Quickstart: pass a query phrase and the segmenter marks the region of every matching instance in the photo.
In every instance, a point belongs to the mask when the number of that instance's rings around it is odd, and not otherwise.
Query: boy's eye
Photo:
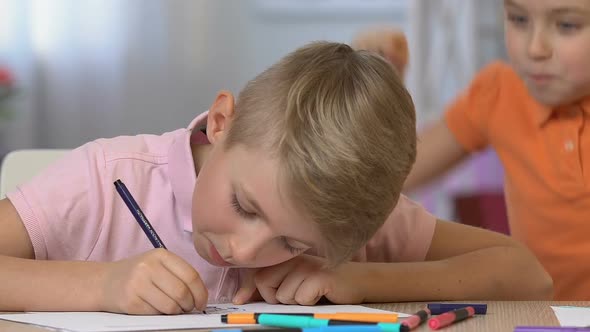
[[[301,253],[306,250],[308,249],[306,248],[297,248],[290,245],[287,238],[283,236],[280,239],[285,249],[290,252],[291,255],[296,255]]]
[[[507,16],[507,18],[513,25],[518,26],[523,26],[527,24],[528,23],[528,19],[527,17],[523,15],[513,14],[508,13]]]
[[[252,219],[256,217],[257,215],[258,214],[247,211],[242,207],[237,198],[237,194],[233,193],[231,199],[231,204],[236,213],[241,216],[245,218]]]
[[[557,22],[557,26],[560,32],[573,32],[579,29],[581,26],[580,24],[569,22],[564,22]]]

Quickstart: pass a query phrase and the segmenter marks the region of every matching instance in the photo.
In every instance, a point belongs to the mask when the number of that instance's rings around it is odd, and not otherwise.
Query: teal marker
[[[285,315],[275,314],[260,314],[258,317],[258,323],[262,325],[287,328],[308,328],[333,326],[337,325],[342,326],[377,326],[381,332],[404,332],[409,331],[407,327],[398,323],[376,323],[368,322],[346,321],[338,320],[318,319],[308,316]]]

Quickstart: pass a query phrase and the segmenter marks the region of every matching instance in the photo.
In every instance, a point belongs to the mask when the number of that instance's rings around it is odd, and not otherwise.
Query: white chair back
[[[4,198],[7,193],[13,190],[20,184],[30,179],[48,165],[69,151],[61,149],[28,149],[24,150],[16,150],[9,153],[5,156],[0,169],[0,199]]]

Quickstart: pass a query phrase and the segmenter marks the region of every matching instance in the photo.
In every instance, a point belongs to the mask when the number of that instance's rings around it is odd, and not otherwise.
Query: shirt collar
[[[557,107],[553,108],[545,106],[533,100],[532,99],[533,104],[534,114],[535,123],[540,127],[544,126],[552,117],[553,114],[562,110],[564,107]],[[590,115],[590,95],[584,98],[580,101],[574,104],[574,106],[580,106],[583,112]]]
[[[590,114],[590,94],[589,96],[585,97],[580,104],[584,113],[589,114]]]
[[[194,163],[191,147],[191,135],[205,135],[199,131],[194,131],[194,129],[206,124],[207,120],[208,111],[200,114],[190,122],[189,126],[185,129],[181,129],[171,146],[169,152],[169,165],[168,174],[174,196],[175,204],[175,213],[182,222],[185,231],[192,232],[192,198],[197,176]]]
[[[531,99],[533,104],[531,109],[534,109],[534,119],[536,124],[540,127],[541,127],[550,119],[552,114],[553,114],[553,108],[543,105],[537,102],[533,99]]]

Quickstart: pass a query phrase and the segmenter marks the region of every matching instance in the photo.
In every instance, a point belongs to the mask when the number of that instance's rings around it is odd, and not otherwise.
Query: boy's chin
[[[578,102],[582,97],[576,96],[566,96],[562,93],[558,93],[551,91],[544,91],[529,87],[529,94],[534,98],[536,102],[546,107],[550,108],[554,108],[571,104]]]
[[[537,102],[538,103],[545,107],[550,108],[554,108],[562,105],[563,103],[560,102],[553,99],[545,98],[541,97],[543,96],[536,97],[538,96],[534,96],[534,98]]]

